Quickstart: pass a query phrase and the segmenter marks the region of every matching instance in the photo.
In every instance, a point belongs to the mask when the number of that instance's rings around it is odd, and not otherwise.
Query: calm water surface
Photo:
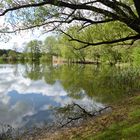
[[[97,110],[103,107],[107,104],[118,100],[123,98],[127,95],[134,90],[139,90],[139,80],[135,79],[134,74],[137,76],[139,73],[136,71],[133,73],[130,72],[133,70],[110,67],[99,67],[91,65],[69,65],[59,65],[37,64],[0,64],[0,122],[4,124],[9,124],[15,128],[29,127],[35,125],[42,125],[45,123],[53,121],[54,117],[52,108],[57,107],[63,107],[74,102],[84,106],[89,110]]]

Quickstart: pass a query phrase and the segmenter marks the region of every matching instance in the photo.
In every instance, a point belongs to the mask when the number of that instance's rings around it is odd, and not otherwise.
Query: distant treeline
[[[18,54],[22,54],[21,53],[14,50],[8,49],[9,50],[4,49],[0,49],[0,56],[1,58],[4,54],[7,58],[11,52]]]
[[[81,49],[82,45],[84,47],[82,43],[73,41],[70,40],[68,36],[62,34],[59,34],[47,37],[44,41],[37,40],[32,40],[27,43],[24,43],[25,46],[23,48],[25,49],[21,52],[18,52],[17,49],[13,50],[4,50],[6,49],[0,50],[0,61],[17,62],[15,61],[29,62],[33,63],[34,62],[46,62],[46,61],[59,63],[63,62],[70,63],[80,63],[87,64],[85,63],[92,64],[107,64],[111,65],[122,64],[134,64],[139,65],[140,63],[140,41],[135,42],[131,45],[128,45],[132,42],[128,42],[128,44],[103,45],[95,46],[90,46],[89,48],[85,48]],[[91,26],[91,30],[85,30],[83,31],[83,35],[82,33],[76,34],[75,31],[78,28],[74,27],[70,29],[72,30],[66,31],[69,33],[74,35],[75,34],[75,37],[83,38],[87,37],[87,39],[92,41],[92,37],[90,33],[90,31],[92,30],[94,33],[95,28]],[[105,36],[99,33],[99,34],[98,38],[103,40]],[[103,27],[106,28],[108,27]],[[114,31],[115,33],[115,28]],[[97,38],[97,33],[96,36]]]

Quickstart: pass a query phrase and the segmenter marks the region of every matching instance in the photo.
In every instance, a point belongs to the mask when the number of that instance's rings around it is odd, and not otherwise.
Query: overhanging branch
[[[84,10],[93,11],[107,16],[110,17],[118,18],[118,16],[110,11],[100,8],[95,7],[97,6],[92,6],[84,4],[85,3],[76,4],[72,4],[68,2],[65,2],[57,0],[58,1],[54,0],[45,0],[42,2],[38,3],[26,4],[17,6],[10,8],[9,8],[3,11],[0,15],[1,16],[2,16],[11,11],[14,11],[20,9],[26,8],[37,7],[41,6],[48,5],[48,4],[60,7],[66,7],[74,10],[78,9],[80,10]]]
[[[76,50],[80,50],[88,47],[91,46],[92,46],[104,45],[109,44],[107,45],[121,42],[132,40],[136,40],[140,39],[140,35],[139,34],[132,36],[122,38],[118,39],[116,39],[108,41],[103,41],[94,43],[90,42],[83,41],[72,37],[71,35],[61,30],[61,32],[70,38],[69,42],[70,41],[75,41],[80,43],[84,45],[84,46],[79,48],[75,48]]]

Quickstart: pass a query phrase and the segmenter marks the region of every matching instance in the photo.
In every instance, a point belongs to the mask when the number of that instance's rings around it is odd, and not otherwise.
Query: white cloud
[[[22,45],[25,43],[27,43],[31,40],[37,39],[40,40],[44,40],[48,35],[52,35],[50,34],[46,34],[42,35],[40,30],[34,30],[34,32],[30,31],[24,31],[19,34],[9,34],[10,36],[10,40],[7,42],[1,41],[0,44],[0,49],[14,49],[15,47],[20,51],[22,51],[24,46]],[[3,25],[1,24],[0,24],[1,27]]]
[[[0,28],[3,27],[4,23],[5,23],[4,18],[6,17],[1,16],[0,19]]]
[[[0,92],[3,92],[3,94],[7,95],[9,91],[16,90],[18,93],[23,94],[28,94],[32,93],[37,94],[41,94],[47,96],[66,96],[67,94],[64,90],[62,86],[59,81],[56,81],[54,85],[50,85],[48,84],[44,81],[43,80],[33,81],[30,79],[26,77],[24,77],[21,75],[23,74],[15,76],[14,72],[16,68],[17,67],[10,67],[10,65],[7,65],[7,68],[6,65],[1,65],[0,72]],[[19,74],[20,72],[20,67],[22,67],[22,65],[21,65],[19,67],[18,65]]]

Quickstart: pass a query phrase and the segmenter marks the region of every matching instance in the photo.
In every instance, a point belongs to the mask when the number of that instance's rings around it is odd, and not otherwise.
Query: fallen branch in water
[[[63,113],[60,116],[59,120],[60,128],[64,127],[73,123],[73,122],[85,119],[89,117],[94,117],[98,116],[107,112],[109,112],[113,109],[112,108],[111,106],[107,106],[103,108],[102,108],[97,111],[91,112],[93,111],[88,111],[83,107],[76,103],[72,103],[74,104],[68,105],[68,106],[63,108],[59,113]]]

